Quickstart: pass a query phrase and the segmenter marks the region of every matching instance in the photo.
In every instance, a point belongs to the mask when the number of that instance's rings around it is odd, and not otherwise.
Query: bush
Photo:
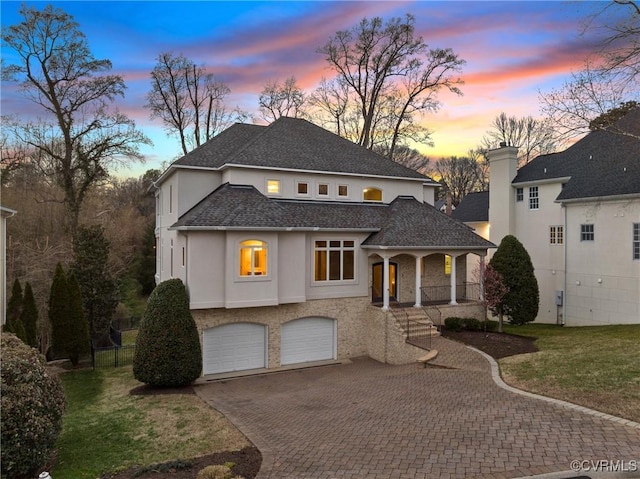
[[[0,341],[1,381],[2,396],[1,401],[1,462],[2,476],[9,479],[27,475],[35,475],[38,469],[45,465],[49,458],[61,429],[65,400],[61,383],[58,378],[50,375],[46,369],[45,360],[36,350],[26,345],[13,334],[2,333]]]
[[[162,387],[178,387],[188,385],[200,376],[202,368],[202,354],[197,328],[189,309],[189,303],[185,287],[180,279],[170,279],[159,284],[150,295],[140,326],[137,338],[133,366],[134,377],[140,381],[153,386]]]
[[[230,468],[224,465],[211,465],[204,468],[198,472],[196,479],[232,479],[232,473]]]
[[[23,300],[23,305],[20,318],[20,321],[23,325],[25,329],[26,339],[26,343],[32,347],[39,348],[38,336],[37,334],[38,310],[31,285],[28,281],[25,286]]]
[[[458,332],[463,330],[463,323],[464,319],[463,318],[453,317],[449,317],[445,319],[444,324],[445,328],[450,331]]]
[[[494,331],[499,323],[491,321],[481,321],[475,318],[447,317],[444,322],[445,328],[450,331],[459,332],[464,330],[469,331]]]

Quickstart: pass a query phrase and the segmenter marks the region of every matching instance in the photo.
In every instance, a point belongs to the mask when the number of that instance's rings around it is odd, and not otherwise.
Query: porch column
[[[451,299],[449,304],[454,305],[458,304],[456,300],[457,293],[456,288],[456,256],[451,255],[451,264],[450,287],[450,291]]]
[[[414,307],[421,307],[421,272],[422,256],[417,256],[415,263],[415,303]]]
[[[382,310],[387,311],[389,308],[389,287],[390,283],[389,276],[390,275],[389,268],[389,257],[385,256],[383,259],[383,303]]]
[[[480,257],[480,263],[479,268],[480,266],[479,283],[479,297],[480,301],[484,303],[485,298],[484,285],[484,278],[486,265],[485,264],[485,256],[483,255],[481,256]]]

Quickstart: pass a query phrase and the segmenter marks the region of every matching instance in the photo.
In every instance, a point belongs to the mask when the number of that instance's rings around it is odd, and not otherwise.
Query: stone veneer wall
[[[346,359],[361,356],[369,356],[377,361],[396,365],[410,363],[425,354],[425,350],[406,343],[404,332],[391,312],[371,305],[369,298],[343,298],[339,299],[314,300],[303,303],[251,308],[191,310],[199,331],[225,324],[244,322],[263,324],[268,328],[268,368],[276,368],[280,366],[280,328],[282,324],[295,319],[313,316],[329,317],[337,320],[337,359]],[[452,316],[484,318],[484,307],[480,304],[469,303],[452,306],[448,305],[440,305],[441,319]]]
[[[369,328],[367,322],[367,312],[371,301],[366,297],[348,298],[313,300],[301,303],[262,307],[229,309],[207,309],[191,311],[199,331],[225,324],[247,322],[262,324],[267,326],[268,334],[268,368],[276,368],[280,366],[280,329],[282,324],[292,320],[312,316],[328,317],[337,320],[337,359],[344,359],[367,355],[366,336]]]

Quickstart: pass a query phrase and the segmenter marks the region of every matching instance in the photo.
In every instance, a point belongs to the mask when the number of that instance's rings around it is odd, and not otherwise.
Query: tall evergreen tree
[[[38,315],[38,311],[34,295],[32,289],[31,285],[28,281],[25,286],[23,300],[23,306],[20,318],[20,320],[25,329],[26,337],[26,343],[34,348],[39,349],[37,331]]]
[[[515,236],[507,235],[502,240],[497,250],[491,259],[489,264],[502,276],[504,284],[509,290],[495,306],[495,312],[499,315],[504,315],[508,317],[511,324],[524,324],[535,320],[539,307],[539,290],[537,281],[534,274],[534,268],[530,256],[522,244]]]
[[[65,348],[67,354],[73,365],[77,365],[81,357],[89,352],[90,348],[89,329],[83,310],[82,298],[79,285],[73,274],[70,274],[67,281],[69,301],[69,312],[67,338]]]
[[[151,294],[155,286],[156,252],[155,222],[150,222],[145,231],[143,239],[143,246],[136,263],[136,278],[142,289],[142,294],[147,295]]]
[[[67,335],[69,328],[68,317],[69,319],[69,293],[66,273],[59,262],[56,267],[50,292],[48,315],[51,326],[51,352],[54,358],[59,358],[64,357],[66,349]]]
[[[104,235],[104,229],[100,226],[93,226],[89,227],[79,226],[74,241],[74,260],[69,271],[76,277],[80,288],[85,315],[89,323],[91,337],[102,336],[108,334],[111,320],[118,303],[118,284],[109,271],[108,266],[108,261],[110,246]]]
[[[20,318],[23,302],[23,294],[22,287],[18,279],[16,278],[12,287],[12,292],[6,307],[6,322],[5,331],[16,333],[14,329],[16,324]]]

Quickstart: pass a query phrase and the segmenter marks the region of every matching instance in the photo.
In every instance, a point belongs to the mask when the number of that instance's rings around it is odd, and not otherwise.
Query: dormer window
[[[381,202],[382,200],[382,190],[381,190],[377,188],[371,187],[369,188],[365,188],[363,191],[363,197],[364,201],[376,201]]]
[[[346,185],[338,185],[338,191],[337,189],[338,195],[338,197],[348,197],[348,186]]]
[[[298,182],[297,185],[297,193],[298,195],[307,196],[309,193],[309,187],[307,182]]]
[[[328,196],[329,190],[329,185],[325,183],[319,183],[318,186],[318,196]]]
[[[271,195],[276,195],[281,193],[281,189],[280,180],[267,180],[267,193]]]

